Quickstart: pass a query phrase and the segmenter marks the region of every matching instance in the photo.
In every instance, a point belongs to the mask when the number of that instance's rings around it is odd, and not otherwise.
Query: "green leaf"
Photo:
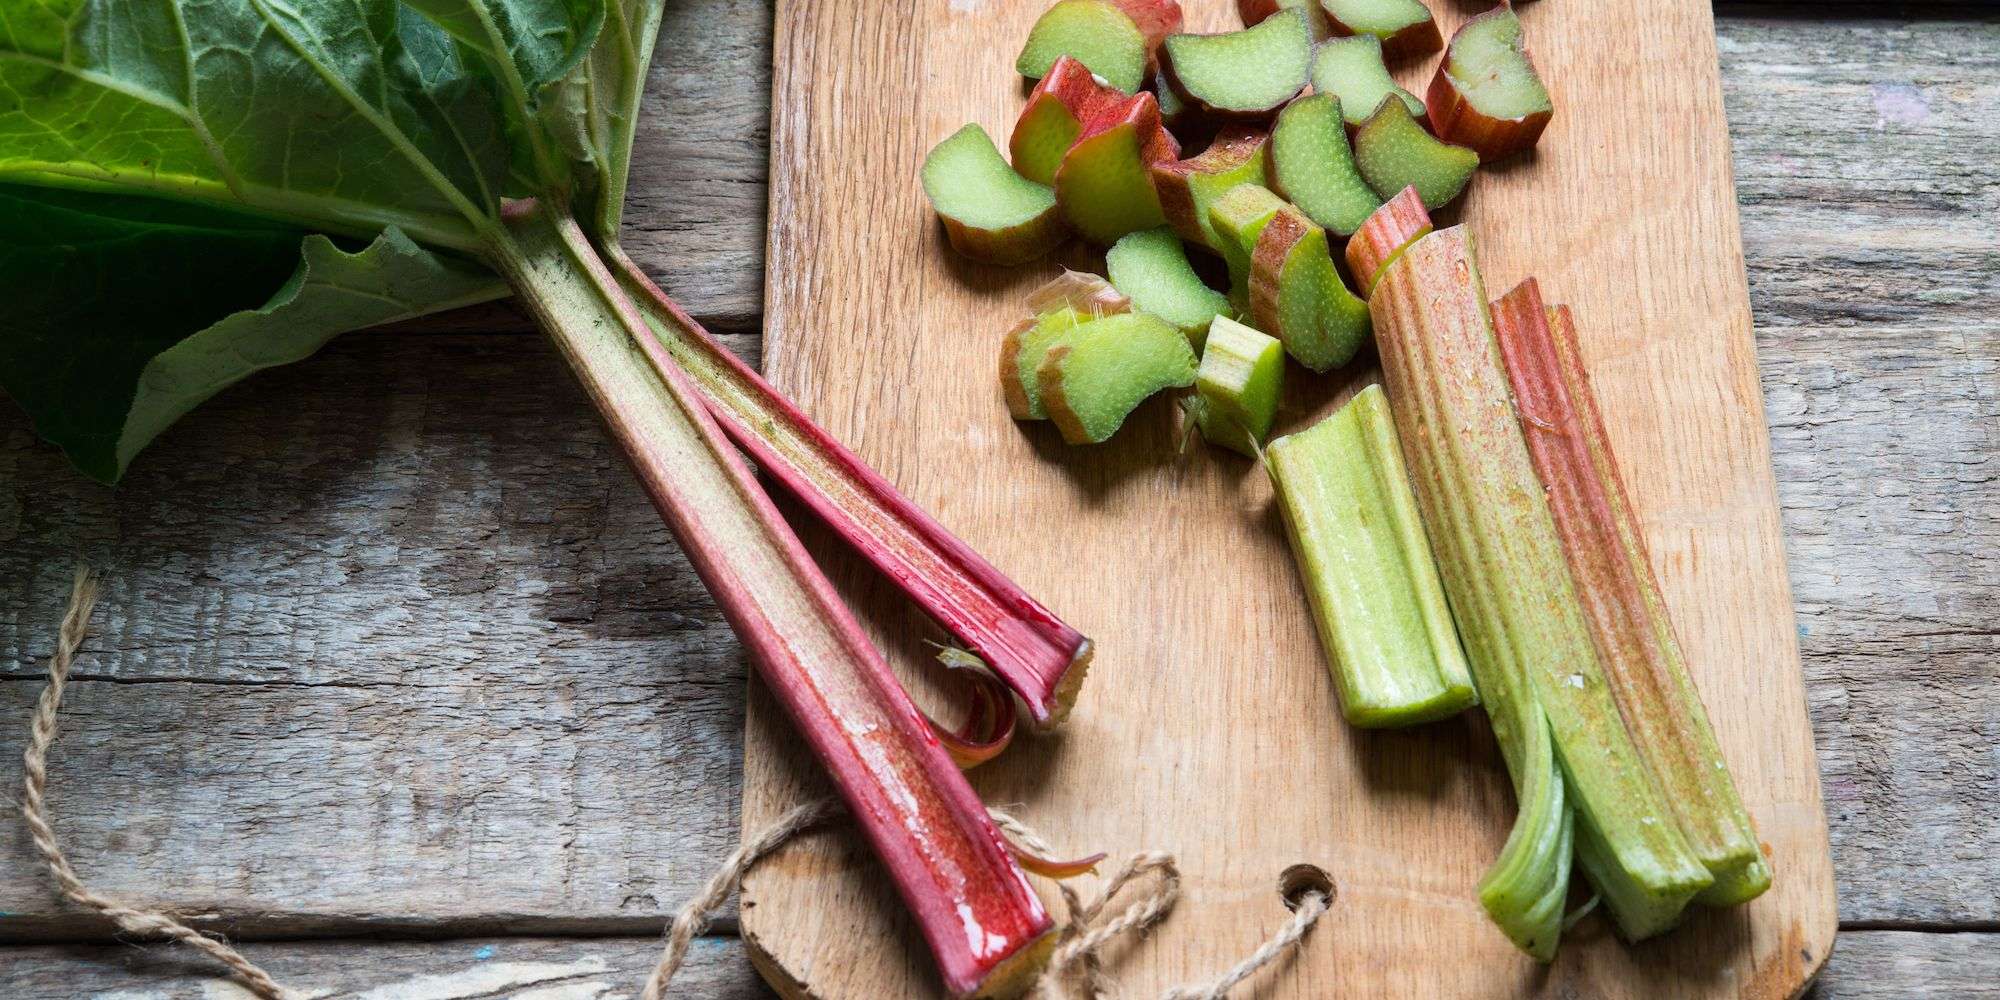
[[[126,190],[190,200],[231,203],[316,228],[369,236],[392,224],[434,245],[473,249],[495,213],[511,152],[492,74],[469,66],[441,29],[390,0],[0,0],[0,179]]]
[[[603,0],[404,0],[409,6],[439,26],[458,43],[467,59],[493,80],[502,99],[510,131],[515,137],[517,187],[522,195],[569,183],[567,160],[575,158],[572,149],[585,132],[577,104],[554,92],[554,87],[576,71],[596,42],[606,14]]]
[[[425,250],[392,228],[354,253],[319,235],[239,214],[147,198],[0,186],[0,296],[9,306],[0,317],[0,386],[28,412],[41,435],[61,447],[82,471],[105,482],[115,481],[140,449],[194,406],[256,370],[303,359],[341,332],[502,297],[508,287],[481,266]]]
[[[594,222],[599,238],[615,244],[621,221],[633,143],[644,88],[664,9],[663,0],[609,0],[604,30],[585,64],[587,83],[582,92],[591,157],[596,169]]]

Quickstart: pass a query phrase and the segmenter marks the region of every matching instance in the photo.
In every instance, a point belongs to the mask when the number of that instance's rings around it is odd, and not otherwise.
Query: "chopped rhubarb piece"
[[[1041,184],[1051,184],[1064,155],[1082,133],[1084,124],[1126,107],[1132,98],[1102,82],[1081,63],[1067,55],[1060,57],[1032,91],[1010,137],[1009,149],[1014,169],[1024,177]]]
[[[1206,286],[1191,266],[1178,236],[1168,227],[1129,233],[1106,253],[1106,267],[1111,284],[1130,299],[1133,307],[1168,321],[1188,335],[1198,348],[1212,320],[1230,308],[1226,296]]]
[[[1209,329],[1196,377],[1198,407],[1195,412],[1204,440],[1254,458],[1274,423],[1282,388],[1284,357],[1282,345],[1274,338],[1223,316],[1216,316]]]
[[[1319,0],[1335,36],[1371,35],[1380,40],[1384,56],[1389,59],[1405,59],[1435,52],[1443,46],[1442,36],[1428,8],[1419,0]]]
[[[1221,247],[1209,218],[1209,205],[1221,194],[1241,184],[1263,185],[1266,181],[1265,145],[1269,136],[1261,129],[1246,125],[1226,125],[1202,154],[1193,158],[1153,164],[1152,177],[1169,224],[1185,239],[1214,250]]]
[[[1374,212],[1348,242],[1345,253],[1350,270],[1365,297],[1371,295],[1382,271],[1413,242],[1432,231],[1433,224],[1415,187],[1406,187]]]
[[[1483,162],[1491,162],[1533,148],[1552,116],[1553,105],[1527,51],[1520,21],[1510,6],[1502,5],[1463,24],[1453,36],[1447,56],[1439,65],[1428,89],[1427,100],[1431,126],[1440,139],[1473,149]]]
[[[1310,71],[1313,43],[1303,12],[1289,9],[1241,31],[1212,35],[1180,34],[1169,37],[1161,50],[1161,63],[1181,95],[1210,113],[1224,118],[1267,118],[1304,88]]]
[[[1367,34],[1331,39],[1318,46],[1311,76],[1312,85],[1316,93],[1330,95],[1339,98],[1346,124],[1357,129],[1386,97],[1395,96],[1402,100],[1413,116],[1426,115],[1425,105],[1413,94],[1396,84],[1384,62],[1380,39]]]
[[[1068,444],[1099,443],[1111,437],[1140,403],[1163,389],[1189,386],[1195,381],[1196,359],[1185,335],[1161,319],[1142,313],[1126,313],[1080,324],[1053,339],[1037,369],[1040,398]]]
[[[1332,260],[1325,230],[1288,203],[1279,209],[1262,228],[1253,249],[1249,290],[1252,317],[1257,327],[1279,338],[1295,361],[1316,372],[1325,372],[1350,361],[1367,338],[1370,327],[1368,306],[1347,288]]]
[[[1149,92],[1154,95],[1159,108],[1163,124],[1170,127],[1179,127],[1196,119],[1196,111],[1175,91],[1163,70],[1156,67],[1152,72]]]
[[[1451,227],[1420,238],[1387,267],[1370,301],[1386,388],[1413,486],[1479,690],[1513,777],[1523,812],[1501,860],[1513,864],[1561,835],[1558,822],[1529,810],[1549,776],[1538,744],[1543,723],[1555,740],[1567,802],[1576,812],[1576,855],[1628,937],[1640,938],[1670,927],[1686,903],[1714,881],[1673,821],[1673,814],[1628,733],[1577,598],[1559,534],[1518,423],[1469,236],[1463,227]],[[1547,898],[1544,890],[1523,885],[1513,901]]]
[[[1316,42],[1328,38],[1330,31],[1325,12],[1321,9],[1318,0],[1237,0],[1239,15],[1245,27],[1254,26],[1283,10],[1297,9],[1306,17],[1312,39]]]
[[[1065,269],[1063,273],[1028,293],[1025,303],[1031,313],[1040,314],[1067,307],[1097,319],[1110,314],[1130,311],[1130,301],[1103,278],[1090,273]]]
[[[1184,20],[1183,10],[1178,0],[1109,0],[1132,20],[1145,40],[1147,52],[1150,56],[1159,49],[1165,38],[1181,30]]]
[[[1061,0],[1042,14],[1033,27],[1015,65],[1019,74],[1030,79],[1041,79],[1063,55],[1074,57],[1112,86],[1128,94],[1136,93],[1144,83],[1149,54],[1146,35],[1134,19],[1116,4],[1102,0]]]
[[[1354,146],[1357,167],[1378,195],[1386,198],[1408,186],[1415,186],[1426,209],[1436,210],[1460,195],[1479,165],[1479,157],[1473,150],[1439,141],[1421,126],[1399,99],[1386,98],[1355,134]]]
[[[803,414],[738,357],[722,346],[614,246],[610,252],[621,286],[637,301],[652,335],[648,358],[668,357],[699,388],[709,413],[766,476],[790,492],[831,530],[894,582],[916,605],[978,656],[1023,702],[1036,729],[1058,725],[1073,706],[1092,656],[1092,643],[901,494],[890,483]]]
[[[1016,420],[1047,419],[1047,413],[1041,402],[1035,373],[1050,344],[1059,335],[1085,322],[1130,311],[1130,302],[1102,278],[1082,272],[1067,271],[1030,294],[1027,304],[1034,315],[1013,327],[1003,339],[1000,356],[1000,381],[1011,416]]]
[[[1062,242],[1066,234],[1052,188],[1021,176],[1010,167],[981,127],[971,123],[941,142],[927,155],[921,174],[924,188],[945,227],[952,248],[972,259],[995,264],[1016,264],[1041,256]]]
[[[1155,98],[1143,92],[1085,124],[1083,133],[1065,154],[1054,178],[1055,195],[1064,217],[1081,236],[1106,246],[1128,233],[1165,224],[1165,218],[1150,175],[1151,164],[1176,160],[1179,151],[1174,138],[1162,127]]]
[[[1309,429],[1274,441],[1266,452],[1267,464],[1284,512],[1289,537],[1346,719],[1360,727],[1392,727],[1428,722],[1454,715],[1477,702],[1474,687],[1406,475],[1394,428],[1380,386],[1371,384],[1334,414]]]
[[[1000,354],[1000,371],[1003,394],[1012,417],[1017,420],[1047,419],[1047,413],[1041,401],[1035,371],[1050,344],[1056,337],[1093,318],[1072,308],[1063,307],[1022,322],[1011,328],[1003,339]]]
[[[1249,313],[1249,287],[1253,251],[1263,229],[1277,212],[1288,204],[1261,185],[1242,184],[1229,189],[1210,203],[1208,218],[1217,241],[1216,248],[1228,266],[1231,279],[1230,297],[1241,312]]]
[[[1743,902],[1767,890],[1771,877],[1753,828],[1716,742],[1649,561],[1644,536],[1621,479],[1566,307],[1546,310],[1532,277],[1492,304],[1494,325],[1530,454],[1546,494],[1584,613],[1628,731],[1659,785],[1680,830],[1716,881],[1697,900],[1719,906]]]
[[[1276,118],[1269,147],[1269,172],[1275,193],[1289,200],[1320,226],[1344,236],[1355,232],[1382,201],[1356,168],[1343,121],[1341,101],[1331,95],[1317,94],[1294,101]]]

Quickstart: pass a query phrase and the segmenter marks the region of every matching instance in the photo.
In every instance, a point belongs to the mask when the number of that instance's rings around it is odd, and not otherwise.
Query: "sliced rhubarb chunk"
[[[1415,186],[1423,206],[1433,211],[1452,201],[1462,193],[1480,163],[1477,152],[1441,141],[1422,128],[1399,99],[1385,99],[1356,133],[1354,143],[1357,168],[1377,194],[1387,198],[1409,186]]]
[[[1081,324],[1054,338],[1037,368],[1040,399],[1068,444],[1099,443],[1111,437],[1139,404],[1162,389],[1193,385],[1197,362],[1186,336],[1164,320],[1142,313],[1126,313]]]
[[[1315,93],[1335,96],[1340,100],[1346,124],[1358,128],[1386,97],[1394,96],[1402,100],[1413,116],[1426,115],[1425,105],[1413,94],[1396,84],[1385,64],[1380,39],[1365,34],[1331,39],[1321,44],[1316,51],[1311,78]]]
[[[1330,31],[1325,12],[1321,9],[1318,0],[1237,0],[1239,15],[1245,27],[1256,25],[1283,10],[1299,10],[1306,18],[1313,40],[1317,42],[1328,37]]]
[[[1288,9],[1242,31],[1211,35],[1180,34],[1169,37],[1161,49],[1161,61],[1173,85],[1193,104],[1222,118],[1267,118],[1303,89],[1309,78],[1313,41],[1303,12]]]
[[[1627,936],[1637,939],[1670,927],[1686,903],[1714,881],[1674,822],[1671,810],[1626,729],[1578,600],[1553,517],[1520,429],[1469,236],[1463,227],[1450,227],[1420,238],[1387,267],[1369,302],[1388,395],[1408,470],[1478,688],[1509,766],[1527,823],[1533,791],[1548,779],[1541,754],[1534,749],[1543,722],[1553,736],[1568,803],[1575,811],[1576,856]],[[1525,833],[1517,823],[1516,833],[1531,847],[1561,836],[1553,823]]]
[[[1144,39],[1149,56],[1155,53],[1167,37],[1182,30],[1184,20],[1184,13],[1179,0],[1109,0],[1132,20]]]
[[[1151,164],[1176,160],[1179,151],[1175,141],[1162,125],[1154,96],[1142,93],[1084,125],[1084,131],[1065,154],[1054,178],[1054,191],[1064,218],[1077,233],[1098,244],[1109,245],[1128,233],[1163,225],[1165,218],[1150,173]]]
[[[1079,272],[1068,272],[1031,293],[1028,305],[1035,314],[1010,329],[1002,342],[999,367],[1001,386],[1011,415],[1017,420],[1046,419],[1047,414],[1040,400],[1036,371],[1051,342],[1058,336],[1080,324],[1130,310],[1130,301],[1100,277]]]
[[[1216,248],[1228,266],[1231,279],[1230,297],[1241,313],[1249,313],[1249,286],[1253,253],[1261,232],[1275,214],[1288,205],[1267,188],[1251,184],[1242,184],[1229,189],[1210,203],[1209,221],[1217,242]]]
[[[1442,36],[1428,8],[1419,0],[1319,0],[1335,36],[1372,35],[1381,42],[1384,56],[1390,59],[1406,59],[1438,51],[1443,45]]]
[[[1226,125],[1202,154],[1192,158],[1156,164],[1152,167],[1153,180],[1169,224],[1185,239],[1214,250],[1220,246],[1209,218],[1209,206],[1223,193],[1242,184],[1262,185],[1266,183],[1266,144],[1269,136],[1262,129],[1246,125]]]
[[[1029,180],[1050,185],[1065,154],[1083,132],[1084,124],[1126,107],[1132,98],[1100,81],[1084,64],[1067,55],[1060,57],[1032,91],[1010,137],[1009,149],[1014,169]]]
[[[1455,32],[1445,60],[1440,64],[1428,89],[1427,102],[1431,125],[1440,139],[1476,150],[1482,162],[1492,162],[1534,147],[1552,117],[1553,105],[1529,55],[1520,21],[1510,6],[1503,5],[1468,21]]]
[[[1383,269],[1416,240],[1432,231],[1433,225],[1416,189],[1407,186],[1374,212],[1354,234],[1347,244],[1345,252],[1350,271],[1365,297],[1371,295]]]
[[[1365,341],[1370,328],[1368,305],[1347,288],[1332,260],[1325,230],[1288,203],[1275,212],[1260,232],[1253,250],[1249,288],[1252,317],[1258,327],[1282,340],[1290,357],[1313,371],[1324,372],[1349,362]]]
[[[1334,414],[1309,429],[1272,442],[1265,456],[1283,510],[1291,543],[1346,720],[1358,727],[1393,727],[1432,721],[1458,713],[1477,702],[1474,687],[1406,475],[1393,423],[1380,387],[1372,383]]]
[[[945,226],[948,239],[955,250],[972,259],[998,264],[1016,264],[1041,256],[1062,242],[1065,232],[1052,188],[1020,176],[1000,155],[989,136],[977,124],[969,124],[937,145],[927,156],[921,174],[924,190]]]
[[[1197,347],[1213,319],[1230,308],[1225,296],[1204,284],[1189,262],[1180,239],[1170,228],[1161,227],[1125,235],[1106,254],[1107,272],[1112,285],[1130,299],[1135,309],[1160,317],[1183,331]]]
[[[1297,206],[1318,225],[1344,236],[1355,232],[1382,201],[1356,168],[1343,119],[1341,100],[1330,95],[1318,94],[1294,101],[1276,118],[1269,147],[1269,171],[1274,191]]]
[[[1647,555],[1645,540],[1613,456],[1567,308],[1546,309],[1532,277],[1492,304],[1494,324],[1530,454],[1545,491],[1584,614],[1629,733],[1656,780],[1682,834],[1716,881],[1697,900],[1729,906],[1759,896],[1770,885],[1770,874],[1753,827],[1719,749]]]
[[[1216,316],[1208,330],[1196,380],[1198,407],[1194,410],[1204,440],[1254,458],[1273,426],[1281,395],[1284,366],[1283,346],[1274,338],[1223,316]]]
[[[1032,28],[1016,63],[1017,72],[1030,79],[1040,80],[1063,55],[1071,56],[1116,88],[1128,94],[1136,93],[1144,83],[1149,54],[1146,35],[1132,17],[1113,3],[1102,0],[1062,0],[1043,13]]]

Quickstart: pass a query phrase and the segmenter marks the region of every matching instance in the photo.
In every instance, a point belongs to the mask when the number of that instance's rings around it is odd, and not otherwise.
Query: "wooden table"
[[[307,364],[261,376],[225,394],[163,437],[114,494],[74,475],[11,408],[0,408],[0,761],[9,788],[72,565],[81,556],[107,571],[107,596],[67,705],[53,780],[59,830],[97,888],[210,919],[286,983],[346,997],[372,988],[464,999],[536,990],[579,999],[636,994],[663,922],[735,841],[746,672],[733,640],[548,347],[502,307],[418,331],[350,335]],[[1837,868],[1843,931],[1818,997],[2000,996],[2000,464],[2000,182],[2000,15],[1976,10],[1831,5],[1716,9],[1769,421]],[[628,221],[639,259],[745,355],[755,356],[761,291],[770,11],[755,0],[677,0],[668,11]],[[210,969],[165,949],[107,944],[106,928],[56,904],[16,825],[0,842],[0,996],[204,996]],[[765,996],[733,935],[733,913],[696,947],[681,996]]]

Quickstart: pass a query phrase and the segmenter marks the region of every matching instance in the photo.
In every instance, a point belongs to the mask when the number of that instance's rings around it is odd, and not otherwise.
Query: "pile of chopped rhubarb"
[[[1466,195],[1481,167],[1533,150],[1555,111],[1519,17],[1508,3],[1469,19],[1447,40],[1421,0],[1240,0],[1241,31],[1185,34],[1176,0],[1061,0],[1037,20],[1015,66],[1035,83],[1003,148],[974,124],[940,142],[923,166],[922,182],[957,253],[989,265],[1024,265],[1076,240],[1103,260],[1102,275],[1065,270],[998,325],[1001,396],[1016,421],[1050,421],[1068,444],[1107,443],[1150,397],[1167,394],[1205,442],[1260,463],[1271,479],[1344,716],[1356,727],[1414,726],[1483,706],[1513,781],[1519,811],[1511,834],[1475,893],[1501,932],[1531,956],[1552,961],[1565,928],[1598,902],[1631,941],[1671,929],[1690,905],[1733,906],[1765,891],[1771,875],[1693,683],[1593,396],[1577,325],[1565,306],[1546,306],[1533,279],[1492,299],[1467,231],[1431,218]],[[1286,372],[1362,374],[1358,359],[1372,344],[1383,374],[1329,417],[1281,436]],[[1397,84],[1396,72],[1436,58],[1422,96]]]

